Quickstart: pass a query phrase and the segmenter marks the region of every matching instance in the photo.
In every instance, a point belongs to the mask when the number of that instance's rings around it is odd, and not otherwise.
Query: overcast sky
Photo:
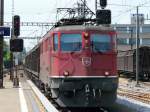
[[[11,3],[14,1],[14,14],[19,15],[20,15],[22,23],[23,22],[54,22],[56,19],[56,8],[71,7],[73,7],[76,2],[81,0],[79,0],[4,0],[5,4],[4,9],[4,21],[6,22],[8,21],[9,23],[12,19],[13,4]],[[136,7],[134,7],[138,5],[143,6],[139,8],[139,13],[142,13],[149,16],[150,18],[150,0],[108,0],[108,4],[107,9],[111,9],[112,13],[112,23],[115,24],[129,24],[130,22],[130,15],[134,13],[136,13]],[[43,29],[37,27],[27,28],[29,27],[25,27],[21,28],[21,35],[19,36],[36,36],[43,35],[47,29],[43,28]],[[91,10],[95,11],[95,0],[87,0],[87,4]],[[32,41],[28,41],[29,44]],[[35,43],[34,41],[33,44]]]
[[[4,0],[5,2],[5,21],[11,21],[12,11],[12,1],[14,1],[14,14],[20,15],[23,22],[24,21],[34,21],[49,22],[53,22],[56,18],[56,8],[61,7],[73,7],[73,6],[77,1],[81,1],[79,0]],[[139,12],[141,13],[148,14],[150,15],[150,7],[144,7],[146,6],[150,6],[150,0],[108,0],[108,4],[107,9],[111,9],[112,11],[112,22],[115,23],[129,23],[130,21],[130,15],[131,13],[135,13],[136,11],[134,7],[134,6],[144,4],[143,7],[141,7]],[[95,4],[95,0],[87,0],[88,4],[89,7],[94,11]],[[122,18],[127,18],[126,20]],[[119,5],[121,6],[118,6]]]

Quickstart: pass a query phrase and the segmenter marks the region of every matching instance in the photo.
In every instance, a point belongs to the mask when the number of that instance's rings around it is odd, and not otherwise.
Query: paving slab
[[[20,112],[20,105],[19,96],[19,92],[18,88],[14,88],[13,85],[12,81],[10,80],[9,79],[9,75],[6,75],[6,77],[4,77],[4,88],[0,89],[0,112]]]

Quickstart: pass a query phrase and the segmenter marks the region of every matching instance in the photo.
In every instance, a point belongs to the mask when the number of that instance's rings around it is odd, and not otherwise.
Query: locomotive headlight
[[[85,40],[85,44],[88,44],[90,42],[87,40]]]
[[[85,48],[89,48],[89,33],[85,32],[83,32],[84,38]]]
[[[104,75],[105,73],[105,76],[108,76],[110,73],[107,71],[105,71]]]
[[[89,35],[87,32],[84,32],[84,38],[87,39],[88,39]]]
[[[64,71],[63,74],[65,76],[69,76],[69,72],[68,71]]]

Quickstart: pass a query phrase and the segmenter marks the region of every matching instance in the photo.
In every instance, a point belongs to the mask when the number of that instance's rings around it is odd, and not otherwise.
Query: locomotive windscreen
[[[111,40],[110,35],[106,34],[92,34],[91,36],[92,50],[95,52],[106,52],[110,50],[111,50]]]
[[[62,34],[61,37],[60,41],[61,43],[61,51],[80,51],[82,46],[82,38],[81,34]]]

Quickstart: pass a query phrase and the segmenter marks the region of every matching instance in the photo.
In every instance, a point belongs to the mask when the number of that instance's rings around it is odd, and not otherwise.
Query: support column
[[[3,40],[4,40],[2,35],[1,37],[0,35],[0,88],[3,88]],[[4,10],[4,0],[0,0],[0,26],[3,26]]]

